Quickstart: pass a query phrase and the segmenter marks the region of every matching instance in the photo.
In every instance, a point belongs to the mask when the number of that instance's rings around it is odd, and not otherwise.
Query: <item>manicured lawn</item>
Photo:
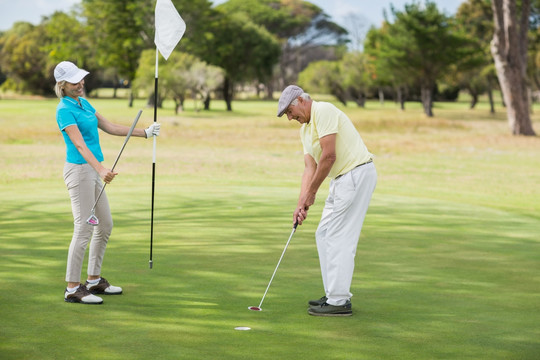
[[[297,124],[275,117],[276,102],[248,101],[233,103],[234,112],[227,114],[221,101],[212,102],[212,112],[194,112],[189,102],[184,113],[175,116],[169,103],[159,113],[163,133],[158,140],[154,250],[154,269],[148,269],[152,142],[133,137],[116,167],[121,173],[107,189],[115,223],[104,263],[103,275],[124,289],[124,295],[107,297],[101,307],[63,303],[65,264],[72,228],[69,198],[62,179],[64,146],[54,118],[55,100],[0,100],[0,120],[5,129],[0,134],[2,205],[0,209],[0,359],[538,359],[540,352],[540,238],[540,139],[510,136],[502,108],[492,117],[484,104],[471,112],[467,103],[437,104],[433,120],[424,117],[418,104],[409,104],[403,113],[392,103],[369,102],[365,110],[350,104],[346,110],[376,158],[379,181],[360,239],[352,291],[354,316],[349,318],[320,318],[307,316],[307,300],[323,295],[314,236],[328,184],[324,184],[306,223],[295,233],[260,312],[248,311],[247,306],[258,305],[290,233],[303,164]],[[130,110],[126,100],[90,100],[102,114],[114,121],[130,125],[139,107],[144,109],[141,126],[151,123],[153,114],[139,99]],[[124,140],[103,135],[102,140],[107,165],[112,163]],[[537,111],[533,113],[535,130],[540,131]],[[235,331],[238,326],[249,326],[252,331]]]

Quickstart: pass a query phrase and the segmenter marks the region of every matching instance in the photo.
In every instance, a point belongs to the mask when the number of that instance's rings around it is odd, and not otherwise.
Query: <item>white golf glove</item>
[[[160,132],[160,124],[158,123],[154,123],[144,130],[146,134],[146,138],[149,138],[153,136],[159,136]]]

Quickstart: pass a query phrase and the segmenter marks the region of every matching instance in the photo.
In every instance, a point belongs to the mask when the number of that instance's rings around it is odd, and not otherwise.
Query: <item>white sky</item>
[[[343,25],[344,17],[349,14],[354,14],[359,15],[366,19],[370,24],[379,27],[383,19],[383,8],[390,14],[390,3],[398,10],[403,10],[405,4],[410,4],[416,0],[309,0],[313,3],[322,8],[325,12],[331,16],[334,22]],[[75,4],[80,3],[80,0],[0,0],[0,30],[6,30],[12,27],[13,23],[17,21],[25,21],[35,24],[41,23],[42,16],[46,16],[50,15],[57,10],[67,11]],[[436,3],[439,9],[449,15],[454,15],[460,4],[466,0],[431,0]],[[214,0],[215,5],[226,0]]]

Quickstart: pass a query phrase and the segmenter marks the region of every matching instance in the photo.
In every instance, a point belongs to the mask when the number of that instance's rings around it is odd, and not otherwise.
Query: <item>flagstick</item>
[[[159,51],[166,61],[184,34],[186,29],[186,24],[176,9],[171,0],[157,0],[155,10],[155,35],[154,42],[156,46],[155,81],[154,100],[154,124],[157,120],[158,84],[158,67]],[[153,153],[152,183],[151,229],[150,248],[150,259],[149,264],[151,270],[153,263],[152,257],[153,239],[154,198],[155,188],[155,174],[156,152],[156,137],[154,134]]]
[[[156,154],[156,137],[154,134],[153,139],[153,152],[152,175],[152,185],[151,208],[151,218],[150,251],[149,268],[152,269],[153,265],[153,235],[154,213],[154,205],[155,183],[155,176]],[[156,47],[155,79],[154,94],[154,123],[158,122],[157,121],[157,112],[158,90],[158,50]]]

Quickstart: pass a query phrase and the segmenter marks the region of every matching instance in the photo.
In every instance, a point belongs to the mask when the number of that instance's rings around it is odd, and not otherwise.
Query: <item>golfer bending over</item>
[[[107,198],[104,191],[95,208],[95,213],[100,222],[98,226],[87,225],[86,220],[91,214],[91,210],[103,185],[101,179],[106,183],[110,183],[118,173],[111,171],[102,165],[103,156],[99,140],[98,128],[111,135],[126,136],[130,127],[111,123],[95,110],[83,96],[84,92],[84,77],[89,73],[66,60],[55,66],[54,75],[56,80],[55,91],[60,100],[56,112],[56,119],[66,144],[67,156],[63,174],[65,183],[70,195],[74,220],[74,231],[68,253],[66,277],[67,285],[64,297],[64,301],[88,304],[102,304],[103,299],[93,294],[104,294],[108,295],[121,294],[122,288],[110,285],[108,281],[101,276],[101,268],[107,243],[113,227],[113,223]],[[146,129],[134,129],[132,135],[147,138],[159,134],[160,124],[155,123]],[[88,278],[84,285],[80,283],[82,266],[87,246],[91,238],[88,265]]]
[[[280,117],[286,113],[289,121],[293,119],[302,124],[300,135],[304,150],[304,159],[305,165],[298,204],[294,212],[293,221],[301,225],[306,218],[310,206],[314,204],[317,191],[326,177],[331,178],[329,193],[315,237],[319,256],[325,295],[318,300],[310,300],[308,314],[318,316],[351,316],[352,312],[350,288],[353,274],[356,249],[364,219],[377,181],[377,173],[372,160],[373,156],[367,149],[361,137],[348,117],[340,110],[330,103],[313,101],[299,86],[289,85],[282,93],[279,100],[277,116]]]

